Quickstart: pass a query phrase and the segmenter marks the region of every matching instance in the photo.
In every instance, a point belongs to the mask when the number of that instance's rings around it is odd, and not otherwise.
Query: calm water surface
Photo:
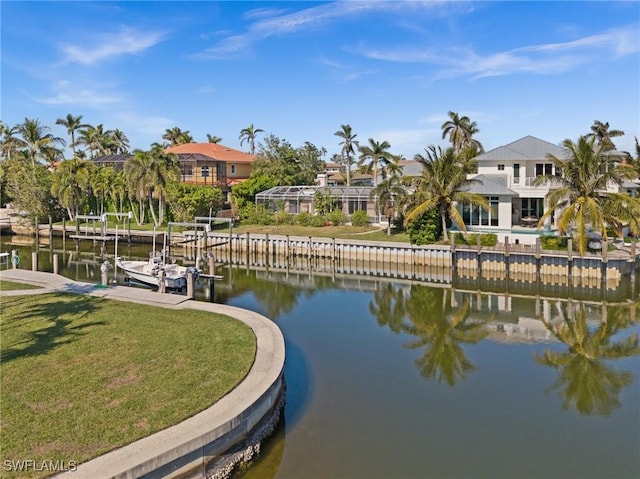
[[[219,268],[226,278],[215,287],[215,300],[257,311],[273,319],[284,332],[287,350],[286,370],[287,394],[284,423],[265,447],[259,460],[235,477],[251,478],[640,478],[640,366],[635,297],[604,303],[553,298],[506,295],[357,277],[337,278],[300,274]],[[78,280],[99,279],[99,259],[94,252],[65,259],[61,273]],[[208,299],[209,292],[200,290],[201,299]]]

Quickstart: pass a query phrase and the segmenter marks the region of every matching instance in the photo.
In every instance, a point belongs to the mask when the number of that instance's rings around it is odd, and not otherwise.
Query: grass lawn
[[[229,317],[201,311],[174,310],[70,294],[2,297],[0,331],[1,376],[2,460],[66,461],[80,463],[165,428],[189,417],[213,404],[242,380],[253,364],[256,347],[255,336],[249,327]],[[45,477],[47,473],[23,473],[19,477]]]
[[[381,241],[404,242],[409,243],[409,235],[406,233],[397,233],[387,237],[386,230],[371,226],[358,227],[350,226],[333,226],[317,227],[294,225],[272,225],[268,226],[256,225],[245,225],[232,228],[233,234],[244,234],[248,233],[263,234],[272,234],[296,236],[331,238],[370,241]],[[216,233],[224,232],[229,230],[219,230],[215,229]]]
[[[5,290],[5,291],[14,290],[40,289],[40,286],[5,280],[0,280],[0,291]]]

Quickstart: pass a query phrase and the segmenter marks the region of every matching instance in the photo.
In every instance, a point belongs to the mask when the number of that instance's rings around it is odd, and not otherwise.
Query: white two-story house
[[[554,228],[553,219],[548,220],[543,228],[537,228],[539,219],[546,209],[545,198],[550,189],[549,185],[534,186],[534,181],[539,175],[562,174],[548,157],[549,154],[563,159],[567,154],[564,148],[531,136],[527,136],[508,144],[495,148],[476,157],[477,165],[477,174],[469,176],[478,180],[478,183],[471,186],[469,191],[485,196],[493,207],[493,212],[485,212],[479,208],[468,205],[459,205],[466,225],[470,232],[477,231],[497,233],[499,241],[504,241],[505,235],[512,241],[517,240],[522,243],[532,244],[540,234],[553,234]]]

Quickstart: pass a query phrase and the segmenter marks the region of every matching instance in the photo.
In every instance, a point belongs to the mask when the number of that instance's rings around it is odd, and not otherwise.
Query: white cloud
[[[282,14],[280,10],[270,9],[256,9],[244,16],[248,19],[261,18],[250,25],[245,33],[235,35],[223,40],[216,45],[194,56],[198,58],[216,59],[224,58],[247,49],[260,40],[273,36],[293,33],[302,29],[306,30],[350,17],[354,17],[372,12],[389,12],[430,8],[443,5],[448,7],[452,2],[440,1],[421,1],[410,0],[406,1],[340,1],[319,5],[292,13]]]
[[[164,34],[159,32],[145,32],[130,28],[122,27],[119,32],[102,34],[95,37],[93,40],[87,38],[87,42],[91,45],[77,45],[69,44],[61,45],[60,49],[63,53],[65,57],[65,61],[69,63],[77,63],[85,65],[89,65],[112,58],[124,55],[140,53],[157,44],[163,39]]]
[[[90,108],[110,104],[122,102],[123,98],[119,95],[104,92],[100,91],[95,88],[86,87],[72,83],[66,80],[60,80],[52,86],[52,95],[48,97],[34,98],[37,102],[48,105],[68,105],[89,107]]]
[[[352,52],[370,59],[394,62],[428,64],[440,68],[438,77],[471,76],[478,78],[492,76],[500,76],[519,73],[553,74],[564,72],[593,61],[598,58],[608,58],[607,52],[613,57],[634,54],[640,51],[640,30],[637,24],[566,42],[527,46],[505,51],[497,52],[484,55],[476,52],[468,47],[449,47],[436,50],[428,47],[402,47],[381,49],[358,47]]]

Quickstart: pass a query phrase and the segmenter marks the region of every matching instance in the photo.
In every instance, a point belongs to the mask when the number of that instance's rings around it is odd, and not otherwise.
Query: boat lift
[[[207,216],[205,217],[198,217],[194,217],[196,222],[205,222],[205,220],[210,227],[211,223],[216,221],[227,222],[229,226],[229,245],[231,242],[232,237],[233,219],[231,218],[223,218]],[[222,244],[226,244],[226,242],[220,243],[215,243],[208,246],[205,241],[205,249],[213,248]]]

